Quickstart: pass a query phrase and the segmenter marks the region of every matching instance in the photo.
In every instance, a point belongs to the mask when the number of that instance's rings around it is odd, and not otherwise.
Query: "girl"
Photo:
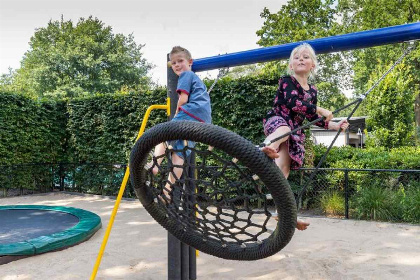
[[[323,108],[316,106],[317,102],[317,90],[315,86],[308,83],[308,78],[314,75],[317,67],[317,60],[313,49],[308,43],[304,43],[294,48],[289,59],[288,72],[289,76],[282,77],[279,81],[279,86],[274,101],[274,105],[263,120],[264,132],[267,137],[266,142],[279,137],[302,125],[305,118],[311,121],[324,116],[326,121],[320,121],[315,124],[323,128],[337,130],[341,129],[345,130],[349,127],[347,120],[343,120],[338,123],[330,122],[333,117],[332,112]],[[274,160],[276,164],[282,171],[287,180],[291,167],[295,169],[302,166],[305,152],[304,146],[305,136],[301,129],[293,134],[282,138],[270,144],[261,150]],[[305,230],[309,224],[303,221],[298,220],[297,227],[300,230]]]

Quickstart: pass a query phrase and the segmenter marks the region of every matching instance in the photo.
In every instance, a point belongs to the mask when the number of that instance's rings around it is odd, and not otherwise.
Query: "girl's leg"
[[[287,179],[290,173],[291,159],[289,155],[287,143],[283,142],[282,144],[281,142],[280,148],[278,153],[279,157],[275,159],[276,164],[280,169],[283,173],[284,177]],[[296,228],[299,230],[306,230],[310,223],[303,221],[298,219],[297,222]]]
[[[288,146],[286,142],[284,142],[280,144],[280,146],[278,154],[279,157],[275,159],[275,162],[282,172],[285,178],[287,179],[290,173],[291,159],[289,155],[288,148]]]
[[[280,145],[286,141],[289,137],[290,136],[286,136],[274,142],[267,146],[262,148],[262,151],[267,154],[270,158],[274,159],[279,157],[277,151]],[[268,136],[265,141],[271,140],[279,137],[291,131],[289,127],[287,126],[280,126],[280,127],[276,129],[273,133]]]

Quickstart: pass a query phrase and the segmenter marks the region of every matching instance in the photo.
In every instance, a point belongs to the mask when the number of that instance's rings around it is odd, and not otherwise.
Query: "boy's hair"
[[[306,43],[303,43],[293,49],[290,56],[289,61],[289,63],[287,69],[287,73],[290,75],[294,75],[294,71],[292,70],[290,66],[291,66],[293,58],[297,53],[299,53],[304,50],[308,50],[309,51],[309,55],[315,65],[313,69],[311,69],[311,74],[310,72],[309,78],[313,78],[315,75],[316,71],[318,67],[318,62],[315,53],[314,49],[312,48],[310,44]]]
[[[174,46],[171,51],[169,57],[170,57],[174,54],[179,53],[181,52],[185,54],[187,60],[193,59],[192,58],[191,53],[186,49],[180,46]]]

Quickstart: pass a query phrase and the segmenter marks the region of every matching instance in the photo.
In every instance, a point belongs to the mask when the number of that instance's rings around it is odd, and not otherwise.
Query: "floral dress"
[[[266,136],[272,134],[275,130],[281,126],[287,126],[292,130],[293,130],[301,126],[306,117],[309,121],[322,117],[316,113],[317,95],[317,88],[313,85],[308,85],[310,86],[309,90],[304,90],[297,80],[292,76],[282,76],[279,81],[279,86],[274,101],[274,105],[263,120],[264,132]],[[286,142],[288,146],[289,155],[292,160],[291,163],[291,167],[293,170],[302,166],[305,152],[304,143],[305,139],[305,135],[302,130],[299,130],[292,134]],[[320,121],[314,124],[327,129],[328,127],[328,122]]]

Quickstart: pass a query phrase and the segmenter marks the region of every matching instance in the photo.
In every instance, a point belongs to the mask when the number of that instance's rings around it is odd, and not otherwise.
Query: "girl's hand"
[[[333,113],[330,111],[321,107],[317,107],[316,112],[322,116],[325,117],[325,121],[328,122],[333,119]]]
[[[330,122],[329,124],[329,128],[332,129],[337,130],[337,131],[341,129],[343,130],[341,131],[345,131],[349,126],[349,124],[347,120],[345,119],[337,123],[333,122]]]

